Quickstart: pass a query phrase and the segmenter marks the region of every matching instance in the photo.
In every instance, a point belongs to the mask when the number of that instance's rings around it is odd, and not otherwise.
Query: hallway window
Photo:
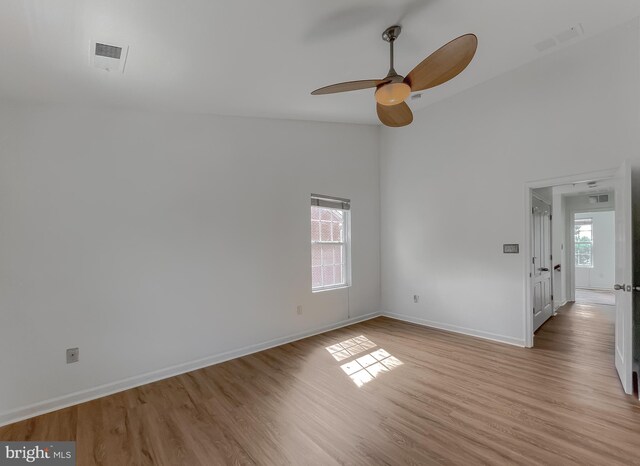
[[[585,218],[583,219],[575,219],[575,265],[578,267],[593,267],[593,218]]]

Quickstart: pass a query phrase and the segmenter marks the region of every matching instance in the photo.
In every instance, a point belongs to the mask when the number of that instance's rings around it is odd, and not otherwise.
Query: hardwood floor
[[[623,393],[613,365],[613,321],[607,309],[576,304],[564,308],[536,333],[534,349],[524,349],[412,325],[387,318],[379,318],[231,361],[0,428],[1,440],[77,440],[78,465],[112,465],[321,464],[550,464],[640,464],[640,406],[634,398]]]
[[[583,289],[576,288],[575,293],[575,302],[581,304],[589,304],[593,305],[597,304],[615,306],[615,293],[612,291],[599,290]]]

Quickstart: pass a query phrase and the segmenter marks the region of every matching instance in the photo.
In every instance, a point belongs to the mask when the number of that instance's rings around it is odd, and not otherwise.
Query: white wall
[[[418,112],[411,126],[399,130],[383,128],[381,135],[382,289],[384,311],[417,321],[518,344],[524,344],[523,308],[526,258],[521,255],[502,255],[502,243],[523,243],[525,219],[524,187],[526,182],[617,167],[626,158],[639,159],[638,137],[640,98],[639,45],[638,24],[634,22],[564,49]],[[413,294],[421,295],[419,304],[413,304]]]
[[[313,330],[380,310],[379,243],[379,181],[378,128],[373,126],[178,115],[3,105],[0,109],[0,295],[0,422],[28,412],[20,409],[33,404],[30,410],[57,406],[76,397],[41,405],[43,401],[286,336]],[[309,195],[313,192],[352,199],[353,285],[351,289],[311,294]],[[65,348],[80,347],[80,363],[65,364]],[[298,304],[303,305],[303,315],[295,313]]]
[[[575,284],[576,288],[600,289],[612,291],[615,280],[615,211],[599,212],[579,213],[575,214],[575,219],[593,218],[593,237],[594,239],[592,253],[593,261],[593,267],[575,267]]]

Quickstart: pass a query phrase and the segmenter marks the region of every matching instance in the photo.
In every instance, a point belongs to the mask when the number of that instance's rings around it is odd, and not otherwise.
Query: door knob
[[[545,268],[540,268],[537,270],[542,271],[546,272],[549,271],[549,268],[543,267]]]
[[[622,290],[623,291],[625,290],[625,286],[624,284],[620,285],[619,284],[615,284],[614,286],[614,290],[618,291]]]

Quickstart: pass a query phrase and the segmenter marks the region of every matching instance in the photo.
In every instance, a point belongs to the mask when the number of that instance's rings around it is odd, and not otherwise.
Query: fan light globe
[[[376,90],[375,95],[376,101],[380,104],[386,106],[391,106],[399,104],[405,101],[409,96],[411,92],[410,86],[403,82],[396,82],[387,84],[380,87]]]

